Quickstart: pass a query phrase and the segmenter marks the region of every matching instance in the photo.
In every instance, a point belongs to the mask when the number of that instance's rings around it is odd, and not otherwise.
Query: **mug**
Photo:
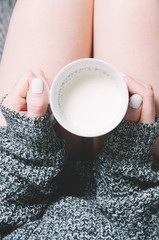
[[[76,135],[84,137],[95,137],[103,135],[111,131],[121,122],[125,115],[128,107],[129,96],[127,87],[121,73],[110,64],[102,60],[91,58],[83,58],[70,63],[60,70],[53,81],[49,94],[49,101],[53,115],[59,124],[68,131]]]

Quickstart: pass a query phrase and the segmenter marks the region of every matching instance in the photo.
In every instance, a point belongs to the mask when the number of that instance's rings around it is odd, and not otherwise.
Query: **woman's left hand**
[[[145,123],[150,124],[155,122],[155,109],[154,92],[152,86],[149,85],[135,80],[129,76],[126,75],[124,78],[126,82],[128,89],[128,90],[131,95],[130,99],[129,100],[129,106],[126,114],[124,119],[128,121],[135,122]]]

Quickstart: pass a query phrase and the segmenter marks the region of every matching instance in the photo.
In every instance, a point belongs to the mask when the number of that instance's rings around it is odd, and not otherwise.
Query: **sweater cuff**
[[[38,118],[33,118],[25,116],[20,113],[3,106],[3,102],[6,96],[2,99],[2,100],[0,104],[0,108],[4,117],[7,123],[7,128],[9,132],[13,132],[18,135],[20,136],[21,135],[24,137],[35,139],[38,141],[39,141],[46,138],[45,137],[49,135],[51,126],[49,120],[49,116],[48,112],[45,116]]]
[[[159,173],[153,174],[152,167],[154,163],[154,153],[153,155],[155,145],[158,137],[159,137],[159,120],[157,119],[155,123],[151,124],[145,124],[130,122],[123,120],[119,126],[111,132],[108,135],[104,144],[103,148],[100,152],[96,160],[96,166],[102,166],[98,170],[99,173],[102,169],[107,169],[107,174],[110,174],[112,177],[112,174],[123,175],[127,177],[137,178],[141,180],[147,181],[147,179],[155,181],[159,178],[156,175]]]
[[[105,150],[111,152],[114,156],[114,153],[118,152],[120,156],[124,155],[132,158],[133,155],[146,155],[153,154],[153,151],[157,140],[159,136],[159,119],[156,118],[156,122],[152,124],[146,124],[140,123],[130,122],[123,120],[119,125],[119,126],[109,133],[104,145]]]
[[[143,136],[143,138],[148,137],[148,139],[150,135],[155,138],[159,137],[159,118],[156,117],[155,119],[155,123],[149,124],[144,123],[132,122],[124,120],[112,131],[113,134],[126,135],[131,133],[131,136],[137,136],[137,135],[141,137]],[[144,133],[144,137],[143,135]]]
[[[25,116],[18,112],[11,110],[3,105],[3,101],[6,96],[2,99],[0,104],[0,108],[5,118],[7,123],[7,127],[5,127],[4,135],[1,140],[1,144],[5,150],[14,153],[14,149],[19,149],[21,156],[25,158],[30,159],[38,157],[42,158],[49,153],[53,153],[57,151],[61,148],[66,148],[64,140],[59,135],[56,131],[54,125],[50,121],[48,111],[45,116],[38,118],[33,118]],[[7,138],[7,145],[3,139],[3,138]],[[34,155],[37,151],[37,156]]]

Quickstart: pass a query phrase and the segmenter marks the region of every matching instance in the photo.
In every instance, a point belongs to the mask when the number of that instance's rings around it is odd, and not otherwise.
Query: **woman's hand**
[[[4,106],[10,109],[25,115],[29,117],[35,118],[44,116],[46,114],[48,106],[48,96],[46,87],[44,83],[45,82],[46,84],[46,79],[43,73],[40,71],[37,72],[36,75],[30,71],[27,71],[18,81],[5,99],[3,103]]]
[[[38,71],[35,75],[32,71],[27,71],[19,80],[15,85],[2,104],[6,107],[10,109],[21,113],[27,116],[35,118],[40,117],[45,115],[48,107],[48,96],[46,87],[47,83],[47,80],[42,71]],[[124,76],[129,91],[131,95],[129,105],[127,112],[125,116],[125,120],[134,122],[147,123],[155,123],[155,108],[154,95],[153,88],[149,85],[139,82],[135,80],[129,76]],[[25,101],[27,96],[27,102]],[[141,98],[141,104],[139,103]]]
[[[129,76],[125,76],[126,83],[130,94],[132,95],[130,98],[129,102],[129,106],[125,117],[125,120],[135,122],[146,123],[150,124],[155,122],[155,111],[154,92],[152,86],[148,85],[144,83],[139,82],[135,80]],[[141,103],[140,101],[141,98]]]

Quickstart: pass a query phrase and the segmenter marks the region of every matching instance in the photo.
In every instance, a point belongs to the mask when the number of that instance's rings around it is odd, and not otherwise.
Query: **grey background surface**
[[[8,27],[10,19],[14,6],[16,2],[16,0],[0,0],[0,60],[2,55],[3,50],[6,37],[8,29]]]

